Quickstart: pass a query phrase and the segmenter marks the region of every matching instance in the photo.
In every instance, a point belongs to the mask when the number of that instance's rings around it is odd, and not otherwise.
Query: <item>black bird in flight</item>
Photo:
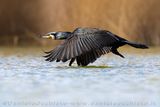
[[[146,49],[148,46],[139,43],[131,42],[108,31],[96,28],[77,28],[72,32],[52,32],[48,33],[44,36],[41,37],[46,38],[48,38],[58,40],[65,40],[65,41],[54,49],[48,52],[44,52],[48,55],[43,56],[46,57],[46,61],[50,61],[51,62],[56,60],[56,62],[62,61],[63,62],[70,60],[69,66],[71,66],[75,59],[79,67],[80,66],[86,66],[90,63],[93,63],[98,58],[102,55],[103,55],[110,52],[123,58],[125,57],[117,51],[118,48],[126,44],[136,48]]]

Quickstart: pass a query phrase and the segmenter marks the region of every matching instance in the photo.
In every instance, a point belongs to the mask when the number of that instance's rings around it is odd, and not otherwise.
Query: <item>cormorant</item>
[[[48,52],[44,52],[48,55],[43,56],[46,57],[46,61],[50,61],[51,62],[56,60],[56,62],[62,61],[63,62],[70,60],[69,66],[71,66],[75,59],[78,65],[79,66],[86,66],[90,63],[93,63],[98,58],[102,55],[103,55],[110,52],[123,58],[125,57],[117,51],[118,48],[126,44],[136,48],[146,49],[148,46],[139,43],[131,42],[125,39],[114,34],[109,31],[96,28],[77,28],[72,32],[50,32],[45,35],[46,36],[41,36],[44,38],[48,38],[58,40],[65,40],[65,41],[54,49]]]

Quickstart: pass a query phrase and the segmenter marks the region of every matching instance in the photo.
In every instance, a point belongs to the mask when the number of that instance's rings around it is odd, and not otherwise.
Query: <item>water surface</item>
[[[74,63],[74,67],[68,67],[68,62],[66,63],[46,62],[42,56],[43,54],[42,50],[38,48],[2,48],[3,51],[0,54],[0,106],[3,107],[103,107],[107,106],[112,107],[160,107],[160,54],[159,48],[155,49],[145,50],[138,50],[132,51],[133,48],[126,49],[122,49],[121,53],[127,58],[123,59],[112,54],[106,55],[98,59],[95,63],[91,64],[93,66],[108,66],[107,68],[95,67],[86,68],[78,67]]]

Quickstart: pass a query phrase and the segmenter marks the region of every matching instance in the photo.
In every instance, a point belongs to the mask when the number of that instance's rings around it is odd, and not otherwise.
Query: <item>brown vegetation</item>
[[[71,30],[71,31],[77,27],[98,27],[109,30],[121,36],[138,41],[145,42],[151,45],[160,45],[160,20],[159,22],[160,16],[160,5],[159,7],[160,1],[158,0],[100,0],[11,0],[0,0],[0,34],[1,38],[0,39],[0,44],[15,44],[24,45],[22,44],[28,45],[28,42],[33,43],[40,44],[44,44],[42,45],[48,44],[43,39],[43,41],[38,38],[38,34],[43,34],[50,31],[65,30]]]

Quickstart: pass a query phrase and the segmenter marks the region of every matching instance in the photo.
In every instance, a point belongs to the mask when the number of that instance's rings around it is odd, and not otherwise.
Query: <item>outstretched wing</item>
[[[90,51],[90,52],[85,53],[87,54],[83,54],[81,55],[76,57],[77,64],[80,66],[86,66],[90,63],[94,63],[92,62],[96,61],[96,59],[100,57],[100,56],[110,52],[111,51],[111,47],[103,47],[105,48]]]
[[[107,31],[95,29],[88,29],[84,31],[80,29],[78,29],[74,31],[69,38],[66,39],[62,44],[58,46],[54,49],[49,52],[47,52],[46,59],[46,61],[52,61],[56,60],[57,62],[62,61],[64,62],[72,58],[74,58],[83,54],[84,54],[93,50],[102,49],[104,47],[111,47],[112,45],[118,41],[118,39],[111,33]]]

